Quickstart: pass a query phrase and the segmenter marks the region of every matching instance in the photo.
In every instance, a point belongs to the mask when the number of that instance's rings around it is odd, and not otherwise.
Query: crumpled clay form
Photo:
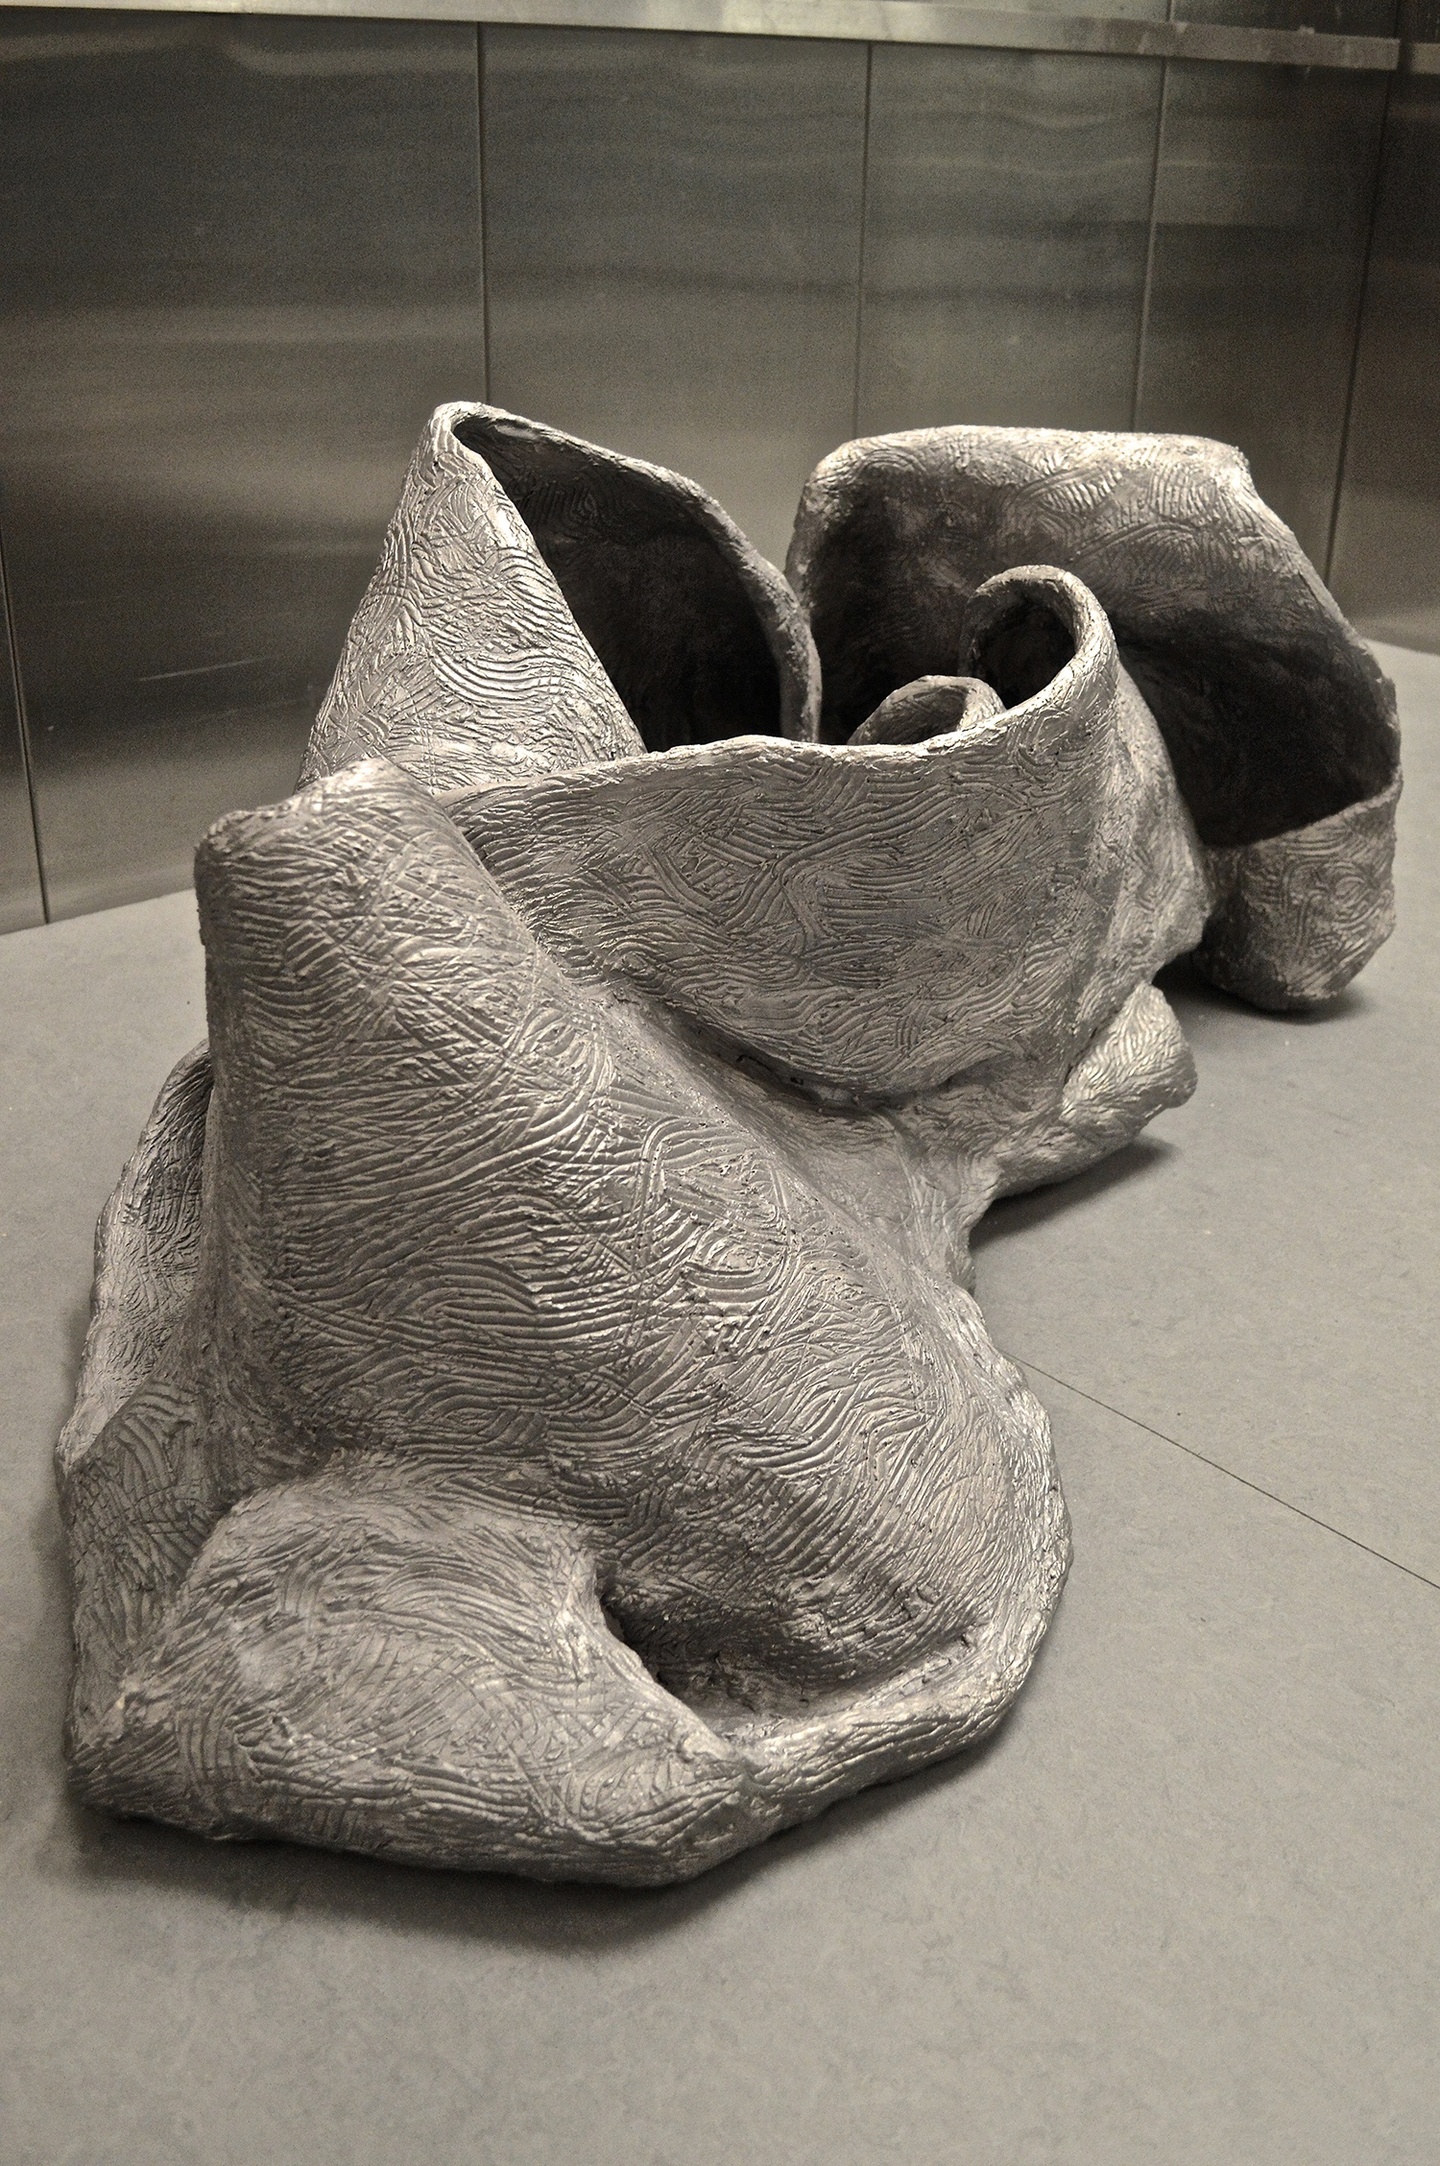
[[[1194,943],[1203,913],[1203,884],[1191,836],[1155,726],[1119,665],[1108,622],[1087,590],[1063,573],[1021,567],[992,582],[972,603],[963,627],[983,654],[1017,621],[1042,622],[1069,657],[1031,697],[916,744],[844,746],[738,739],[446,797],[449,812],[552,953],[629,982],[784,1072],[872,1098],[927,1091],[990,1060],[1061,1054],[1066,1067],[1165,958]]]
[[[994,573],[1021,561],[1062,566],[1087,584],[1110,618],[1122,659],[1154,713],[1208,858],[1215,907],[1196,961],[1219,984],[1266,1008],[1306,1007],[1335,996],[1387,937],[1395,922],[1391,870],[1400,775],[1394,692],[1325,589],[1291,533],[1256,495],[1245,460],[1229,446],[1189,437],[978,427],[922,430],[846,444],[818,467],[802,498],[787,569],[811,619],[824,671],[826,737],[845,737],[894,688],[953,664],[957,618],[966,597]]]
[[[194,1275],[163,1355],[68,1481],[86,1649],[75,1709],[76,1768],[89,1795],[201,1828],[289,1833],[433,1860],[640,1879],[692,1870],[841,1790],[986,1729],[1016,1689],[1064,1574],[1064,1521],[1041,1411],[989,1346],[970,1297],[873,1239],[792,1152],[764,1087],[555,967],[441,812],[394,768],[361,765],[268,812],[235,816],[207,841],[198,873],[210,968],[214,1074]],[[104,1597],[127,1584],[145,1595],[111,1615]],[[872,1140],[903,1180],[899,1137]]]
[[[819,742],[815,652],[790,591],[695,485],[487,408],[450,407],[431,424],[315,734],[296,796],[220,822],[196,858],[212,1040],[172,1075],[100,1227],[94,1318],[59,1471],[75,1576],[76,1669],[68,1753],[83,1798],[214,1835],[271,1834],[424,1862],[643,1884],[688,1876],[864,1785],[950,1754],[987,1733],[1013,1702],[1063,1583],[1069,1539],[1043,1411],[990,1341],[967,1287],[969,1230],[994,1196],[1090,1165],[1194,1087],[1189,1053],[1152,975],[1202,936],[1213,887],[1163,741],[1092,590],[1053,563],[1012,563],[956,600],[943,654],[856,716],[850,743]]]

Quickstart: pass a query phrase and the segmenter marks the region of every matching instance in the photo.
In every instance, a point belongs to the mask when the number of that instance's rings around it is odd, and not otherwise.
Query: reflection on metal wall
[[[698,476],[771,556],[782,557],[798,488],[816,459],[852,433],[960,419],[1190,430],[1238,441],[1266,492],[1323,564],[1347,441],[1333,574],[1344,603],[1375,631],[1440,646],[1440,398],[1433,363],[1440,313],[1440,78],[1385,76],[1394,53],[1316,67],[1197,60],[1160,0],[1118,0],[1117,15],[1154,17],[1169,57],[898,43],[249,16],[0,10],[0,513],[50,905],[58,915],[154,892],[185,880],[195,839],[218,811],[285,791],[425,414],[440,400],[484,391],[501,402]],[[42,911],[14,689],[0,666],[0,924]],[[1274,30],[1390,34],[1395,0],[1185,0],[1191,21]]]
[[[1142,60],[896,46],[876,48],[872,89],[859,422],[864,433],[958,421],[1110,428],[1130,426],[1143,298],[1162,65]]]
[[[1373,636],[1440,652],[1440,78],[1416,76],[1397,82],[1392,95],[1332,568],[1334,589],[1346,610]]]
[[[492,398],[549,423],[690,474],[711,490],[762,551],[783,558],[798,493],[816,460],[851,433],[867,55],[864,46],[746,38],[489,28],[483,33],[488,327]]]
[[[0,16],[0,242],[3,528],[51,907],[61,915],[184,883],[197,835],[221,810],[288,791],[311,715],[374,557],[414,438],[433,403],[482,383],[475,32],[458,26],[36,12]]]
[[[1362,284],[1387,78],[1371,74],[1170,62],[1156,195],[1154,250],[1137,421],[1143,429],[1190,431],[1238,444],[1247,452],[1261,493],[1292,526],[1309,554],[1322,565],[1328,543]]]
[[[44,914],[44,899],[41,885],[14,664],[9,633],[9,616],[3,562],[0,558],[0,933],[39,922]]]

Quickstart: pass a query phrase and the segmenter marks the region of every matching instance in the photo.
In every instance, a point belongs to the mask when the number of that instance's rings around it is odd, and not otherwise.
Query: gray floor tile
[[[72,1812],[59,1799],[49,1736],[42,1794],[10,1831],[2,1999],[13,2161],[396,2166],[438,2158],[569,2166],[592,2162],[849,2162],[1213,2166],[1377,2166],[1426,2159],[1439,2101],[1432,2043],[1440,1992],[1433,1801],[1440,1774],[1440,1602],[1429,1588],[1071,1394],[1049,1387],[1077,1533],[1077,1567],[1031,1689],[998,1741],[963,1764],[866,1797],[689,1889],[640,1897],[408,1872],[283,1848],[220,1847]]]

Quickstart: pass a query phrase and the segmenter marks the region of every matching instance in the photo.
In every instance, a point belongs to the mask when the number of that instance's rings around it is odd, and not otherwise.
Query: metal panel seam
[[[481,278],[482,377],[486,402],[491,402],[491,321],[489,244],[487,202],[486,117],[486,47],[485,24],[476,23],[477,93],[478,204]]]
[[[1375,163],[1371,182],[1369,216],[1354,323],[1349,372],[1322,575],[1328,586],[1331,577],[1350,442],[1351,426],[1360,355],[1383,176],[1387,133],[1393,84],[1387,82],[1377,139]]]
[[[1143,387],[1157,236],[1157,204],[1169,86],[1169,64],[1167,60],[1162,65],[1151,176],[1146,258],[1133,380],[1130,427],[1138,430]]]
[[[897,43],[1194,60],[1393,73],[1403,65],[1401,41],[1305,30],[1276,30],[1179,20],[1157,22],[1109,16],[1050,16],[948,5],[945,0],[78,0],[78,6],[101,11],[240,14],[349,19],[430,20],[533,27],[620,29],[873,43]],[[1410,45],[1403,63],[1414,72],[1440,72],[1440,46]],[[29,0],[0,0],[0,8],[27,5]]]
[[[32,754],[19,651],[3,537],[0,531],[0,603],[3,607],[15,715],[30,814],[36,873],[44,922],[51,923],[51,911],[41,833]]]
[[[851,427],[851,438],[858,438],[862,380],[866,266],[866,251],[870,172],[870,147],[874,45],[867,43],[865,75],[859,234],[857,256],[857,287],[855,325],[855,343]]]

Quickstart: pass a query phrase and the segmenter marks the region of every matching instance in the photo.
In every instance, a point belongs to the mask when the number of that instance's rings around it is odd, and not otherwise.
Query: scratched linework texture
[[[1191,1056],[1153,975],[1180,952],[1259,1005],[1300,1006],[1337,992],[1389,931],[1398,745],[1391,691],[1232,451],[1197,439],[950,428],[844,446],[811,478],[784,579],[695,484],[492,408],[456,404],[432,418],[290,800],[218,822],[196,856],[211,1039],[172,1074],[99,1228],[94,1317],[58,1468],[74,1573],[77,1660],[67,1747],[82,1798],[217,1836],[275,1835],[422,1862],[641,1884],[686,1877],[857,1789],[957,1751],[994,1728],[1019,1690],[1066,1575],[1069,1533],[1043,1410],[989,1340],[969,1287],[968,1233],[992,1200],[1089,1166],[1194,1088]]]

